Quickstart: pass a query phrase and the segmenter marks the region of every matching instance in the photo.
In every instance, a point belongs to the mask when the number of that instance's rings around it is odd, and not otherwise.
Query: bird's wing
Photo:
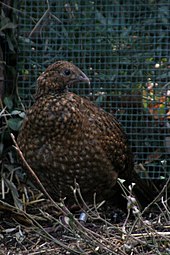
[[[79,102],[78,109],[79,107],[79,111],[84,117],[86,121],[86,129],[88,125],[89,126],[92,134],[95,133],[94,139],[99,143],[105,153],[107,158],[111,161],[118,172],[123,174],[123,176],[127,174],[130,177],[131,172],[133,168],[133,159],[131,151],[128,145],[128,140],[126,135],[121,125],[114,117],[114,116],[106,112],[102,109],[97,107],[93,103],[86,99],[83,99],[75,95],[74,97],[77,97],[76,102]]]

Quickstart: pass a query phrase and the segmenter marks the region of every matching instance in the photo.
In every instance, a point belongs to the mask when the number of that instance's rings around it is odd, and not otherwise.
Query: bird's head
[[[55,63],[50,65],[39,77],[37,81],[38,82],[38,86],[36,96],[38,96],[51,92],[55,92],[53,93],[65,91],[67,88],[77,84],[81,82],[85,82],[89,84],[90,84],[90,81],[88,77],[77,67],[73,64],[69,62],[65,61],[59,61]]]

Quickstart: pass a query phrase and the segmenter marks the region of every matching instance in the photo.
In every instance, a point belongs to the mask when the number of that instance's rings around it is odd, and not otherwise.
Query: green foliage
[[[0,74],[1,82],[0,86],[2,86],[1,91],[4,92],[3,97],[4,98],[0,98],[0,126],[1,124],[0,133],[0,151],[1,183],[1,187],[0,191],[1,197],[6,199],[5,193],[8,197],[9,191],[13,198],[14,203],[18,208],[21,203],[18,197],[19,195],[16,187],[13,181],[16,171],[17,167],[17,157],[16,152],[12,146],[11,133],[17,134],[17,133],[21,126],[24,116],[25,116],[23,108],[20,104],[16,91],[17,91],[16,77],[17,72],[16,67],[17,52],[18,38],[18,26],[17,19],[16,15],[17,9],[15,9],[15,0],[12,8],[1,3],[0,16],[0,48],[1,64],[0,68],[1,72]]]
[[[7,108],[11,110],[13,107],[13,101],[11,97],[5,97],[4,100],[4,104],[5,104]]]
[[[16,40],[16,37],[14,36],[16,32],[17,24],[15,24],[12,22],[11,22],[10,18],[6,17],[4,12],[2,8],[1,10],[0,21],[0,35],[1,37],[5,37],[10,51],[15,52],[14,47],[14,40]],[[15,42],[16,44],[16,41]]]
[[[14,131],[19,131],[20,128],[22,124],[22,120],[19,118],[10,118],[7,122],[7,124],[10,129]]]
[[[169,79],[169,59],[167,49],[169,42],[169,2],[161,1],[143,1],[139,0],[131,1],[124,0],[114,2],[110,0],[104,1],[87,1],[81,0],[69,2],[51,0],[47,1],[26,1],[21,2],[22,14],[20,17],[20,30],[19,42],[20,52],[18,69],[20,70],[19,77],[19,93],[25,105],[29,106],[32,99],[36,85],[35,81],[40,73],[51,63],[57,60],[62,59],[72,61],[77,64],[91,77],[92,82],[92,99],[95,103],[116,115],[130,134],[132,145],[138,152],[138,161],[148,162],[150,157],[157,153],[157,146],[160,146],[160,160],[164,160],[166,148],[164,145],[164,138],[168,125],[166,99],[163,104],[157,104],[161,108],[155,112],[159,117],[155,119],[156,114],[151,112],[150,100],[147,95],[143,101],[144,91],[147,93],[147,83],[150,78],[153,83],[159,84],[154,90],[153,99],[156,103],[155,98],[163,98],[160,94],[164,94],[164,86]],[[85,88],[83,84],[72,90],[81,95],[89,96],[89,89]],[[159,160],[153,160],[151,163],[155,162],[161,165],[161,169],[165,172],[165,168]],[[159,127],[164,121],[164,128]],[[148,122],[148,127],[143,124]],[[160,138],[158,145],[158,134]]]
[[[19,108],[14,109],[14,106],[13,101],[11,97],[5,97],[4,100],[4,105],[5,105],[4,109],[1,114],[1,118],[4,118],[5,128],[9,128],[10,133],[11,132],[14,131],[19,131],[20,128],[22,124],[24,117],[25,119],[25,114],[23,110],[19,110]]]
[[[130,137],[133,146],[139,153],[139,160],[147,161],[147,157],[153,155],[157,148],[159,135],[160,160],[164,159],[166,148],[164,144],[165,133],[169,133],[168,127],[167,110],[167,103],[166,99],[160,104],[157,99],[161,98],[165,92],[164,87],[168,81],[170,76],[169,67],[169,55],[168,51],[169,39],[169,2],[163,1],[120,0],[114,2],[110,0],[104,1],[87,1],[81,0],[66,2],[64,1],[44,0],[30,1],[21,1],[19,6],[14,6],[14,13],[18,20],[18,25],[16,22],[16,17],[10,18],[5,16],[4,12],[1,13],[0,34],[6,41],[11,52],[16,51],[16,41],[18,45],[18,58],[17,69],[19,73],[18,78],[18,91],[24,106],[28,107],[31,105],[38,75],[51,63],[57,60],[62,59],[72,61],[80,66],[88,75],[92,81],[92,98],[95,103],[116,115],[130,133]],[[15,110],[20,111],[17,100],[13,98],[5,97],[4,102],[10,114],[6,124],[10,130],[17,131],[20,127],[22,120],[22,116],[11,114]],[[159,118],[155,120],[155,113],[150,112],[154,107],[150,106],[150,99],[147,93],[147,83],[150,78],[154,84],[158,84],[150,98],[161,107],[157,111],[158,115],[165,115],[163,127],[160,127],[162,119]],[[85,88],[83,84],[76,88],[72,89],[81,95],[89,96],[89,89]],[[15,69],[9,68],[10,76],[15,77]],[[144,124],[148,122],[148,127]],[[15,0],[13,4],[17,4]]]
[[[67,59],[77,63],[89,72],[93,79],[93,88],[99,90],[101,82],[103,89],[116,93],[112,86],[120,83],[122,88],[136,89],[139,80],[143,83],[143,79],[149,77],[154,77],[154,79],[166,79],[170,76],[167,71],[168,60],[165,52],[168,33],[169,22],[168,17],[168,9],[166,3],[160,0],[158,5],[154,0],[149,2],[143,1],[118,1],[114,5],[112,1],[103,2],[93,1],[78,1],[67,4],[62,1],[57,2],[51,0],[47,6],[46,1],[40,1],[24,2],[23,6],[23,16],[20,20],[25,22],[24,27],[20,26],[20,51],[24,53],[26,48],[30,53],[27,58],[20,56],[21,61],[19,67],[21,74],[20,78],[22,79],[23,75],[22,73],[27,71],[31,75],[29,84],[33,83],[40,72],[45,69],[47,65],[59,59]],[[160,77],[160,69],[155,69],[154,64],[164,62],[162,68]],[[24,15],[27,11],[31,16],[27,17]],[[27,95],[25,95],[25,100],[28,100]]]

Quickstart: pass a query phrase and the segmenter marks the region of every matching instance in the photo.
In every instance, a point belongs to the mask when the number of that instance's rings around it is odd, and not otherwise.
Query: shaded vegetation
[[[169,156],[169,103],[169,45],[169,15],[170,3],[163,1],[116,1],[113,5],[113,2],[108,0],[104,3],[101,1],[79,1],[72,3],[49,1],[40,1],[22,2],[21,7],[22,13],[20,18],[19,45],[19,60],[18,64],[19,74],[19,94],[25,106],[29,106],[33,100],[37,76],[51,63],[57,60],[62,59],[72,61],[88,74],[92,81],[92,92],[89,96],[89,89],[81,85],[73,90],[82,95],[88,96],[100,106],[115,114],[127,131],[134,151],[137,162],[142,164],[147,171],[150,178],[165,178],[168,176]],[[152,83],[152,94],[148,87],[148,83]],[[147,175],[140,170],[142,177]]]
[[[0,246],[2,254],[62,254],[105,254],[147,254],[169,254],[170,250],[169,243],[169,200],[167,194],[169,190],[169,182],[166,183],[164,191],[161,195],[162,200],[161,204],[156,204],[155,211],[151,211],[151,216],[141,216],[141,212],[132,220],[124,216],[119,225],[110,220],[110,208],[96,210],[95,205],[92,210],[87,210],[90,218],[86,227],[80,226],[74,219],[74,214],[65,214],[70,219],[69,226],[61,230],[62,223],[57,215],[61,213],[50,200],[46,200],[36,189],[35,194],[33,184],[28,181],[25,187],[26,178],[25,173],[17,162],[16,152],[12,145],[10,133],[17,134],[25,114],[25,109],[32,103],[37,77],[48,65],[56,60],[61,59],[72,61],[78,65],[92,78],[92,90],[89,96],[89,89],[82,87],[75,88],[75,92],[89,97],[99,105],[117,116],[127,130],[135,154],[136,168],[145,177],[157,178],[165,180],[169,175],[170,134],[169,117],[169,98],[170,94],[169,81],[170,74],[169,49],[170,1],[144,1],[138,0],[108,1],[85,1],[81,0],[69,2],[59,1],[32,1],[1,1],[0,28],[0,93],[1,97],[0,126],[1,193],[0,210],[1,219]],[[58,241],[62,243],[68,247],[58,248]]]

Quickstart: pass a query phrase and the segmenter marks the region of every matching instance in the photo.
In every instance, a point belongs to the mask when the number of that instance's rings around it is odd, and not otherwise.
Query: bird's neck
[[[65,93],[69,91],[68,90],[67,88],[51,89],[46,90],[38,88],[37,89],[35,95],[35,99],[37,99],[41,97],[43,97],[47,95],[60,95]]]
[[[37,81],[38,85],[35,96],[36,99],[43,96],[50,94],[58,95],[64,93],[68,91],[68,89],[67,87],[63,85],[64,86],[59,85],[56,80],[53,79],[53,75],[52,77],[48,77],[48,80],[47,77],[44,75],[43,75],[39,77]]]

